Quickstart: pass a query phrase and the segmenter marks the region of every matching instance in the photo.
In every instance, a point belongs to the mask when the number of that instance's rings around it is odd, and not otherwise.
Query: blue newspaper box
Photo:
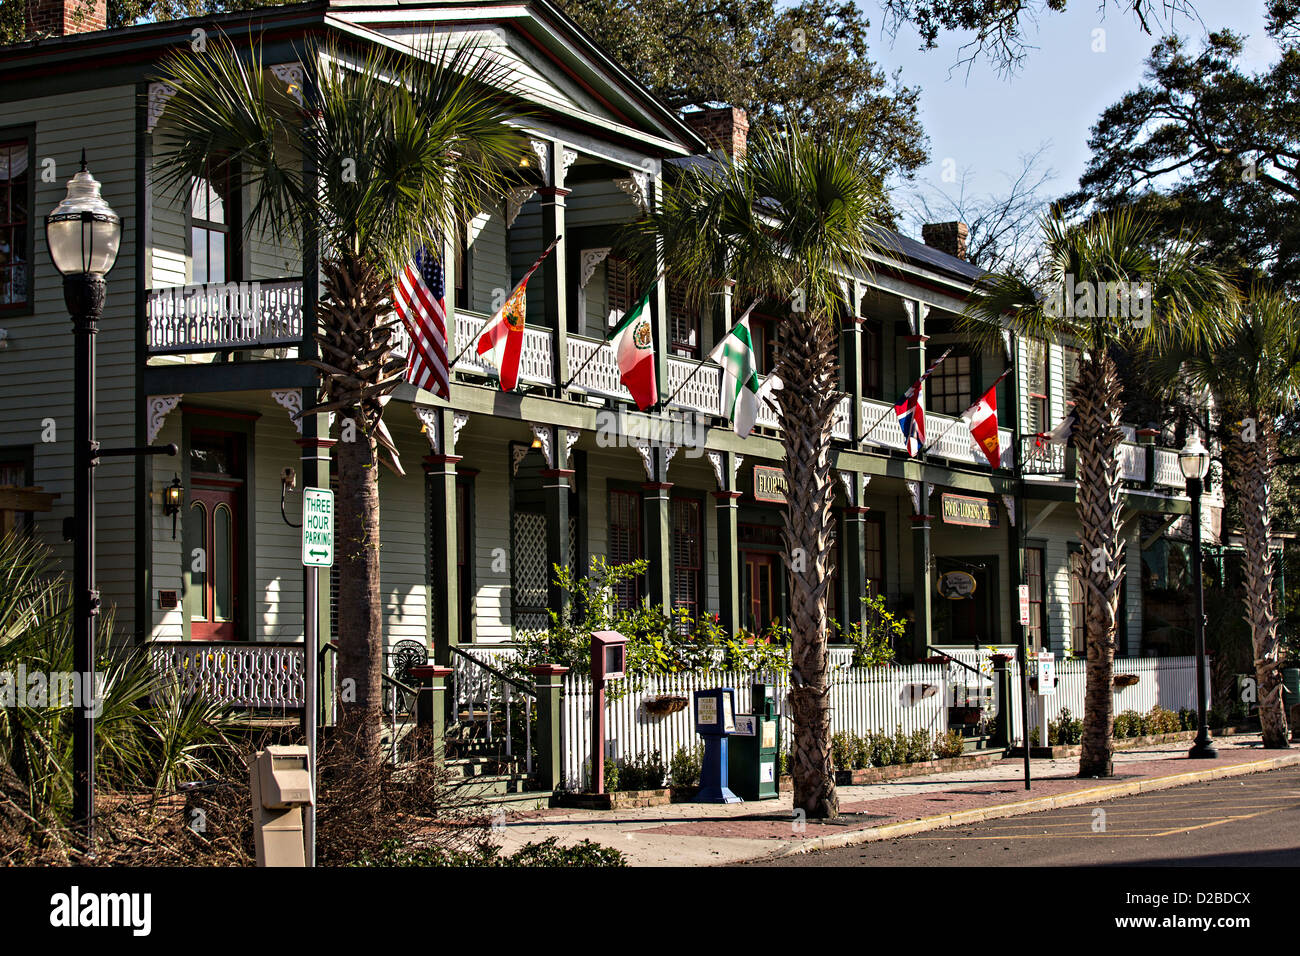
[[[701,771],[701,787],[695,802],[716,803],[733,803],[742,801],[728,786],[728,737],[736,731],[733,689],[724,687],[694,692],[694,712],[696,732],[703,738],[705,749]]]

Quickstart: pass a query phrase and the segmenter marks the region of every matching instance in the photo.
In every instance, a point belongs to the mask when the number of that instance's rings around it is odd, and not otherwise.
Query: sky
[[[1145,60],[1158,38],[1144,34],[1133,17],[1112,6],[1103,16],[1100,0],[1073,0],[1065,13],[1045,15],[1025,30],[1025,41],[1032,46],[1019,72],[1010,78],[999,75],[996,66],[981,58],[969,69],[957,65],[963,34],[941,35],[938,49],[923,52],[915,31],[900,32],[893,42],[882,30],[884,19],[874,0],[856,0],[867,9],[872,24],[871,49],[873,58],[889,72],[901,67],[904,84],[920,88],[920,118],[930,140],[930,163],[917,172],[915,186],[933,197],[935,188],[954,193],[964,173],[968,195],[1006,194],[1010,176],[1020,170],[1020,157],[1046,145],[1042,162],[1056,174],[1045,187],[1046,198],[1054,198],[1074,189],[1090,155],[1087,146],[1089,131],[1103,110],[1141,83]],[[1226,28],[1248,36],[1244,63],[1251,70],[1264,69],[1277,55],[1264,29],[1263,0],[1195,0],[1200,22],[1182,17],[1164,26],[1196,43],[1210,30]],[[918,234],[920,225],[903,220],[903,231]],[[904,182],[894,196],[900,206],[909,186]],[[944,181],[945,170],[958,181]]]

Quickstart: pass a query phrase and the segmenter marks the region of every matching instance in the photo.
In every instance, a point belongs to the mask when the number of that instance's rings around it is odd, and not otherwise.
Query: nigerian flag
[[[710,358],[722,367],[721,403],[725,414],[732,419],[735,433],[743,438],[749,435],[754,425],[758,408],[759,378],[749,325],[749,313],[747,312],[710,354]]]

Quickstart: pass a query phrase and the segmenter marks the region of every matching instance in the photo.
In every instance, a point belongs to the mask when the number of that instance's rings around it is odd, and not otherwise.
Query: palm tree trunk
[[[1276,749],[1288,749],[1288,727],[1282,694],[1283,680],[1279,664],[1280,645],[1273,584],[1269,498],[1276,454],[1277,438],[1271,419],[1265,414],[1255,413],[1256,431],[1254,441],[1243,441],[1241,433],[1235,426],[1231,427],[1227,448],[1232,487],[1240,505],[1244,542],[1243,570],[1246,593],[1246,621],[1250,625],[1257,684],[1257,695],[1264,747]]]
[[[383,650],[382,605],[380,594],[378,458],[375,440],[358,430],[354,441],[337,444],[339,495],[336,559],[339,563],[338,586],[338,664],[343,722],[355,737],[357,753],[368,761],[379,759],[382,700],[381,663]]]
[[[383,636],[383,608],[380,577],[380,514],[378,480],[378,425],[382,410],[383,381],[392,374],[390,330],[382,326],[392,309],[391,293],[377,268],[362,257],[347,254],[323,261],[324,294],[317,307],[319,344],[323,358],[309,362],[323,373],[321,409],[337,410],[346,424],[336,448],[339,486],[336,550],[339,572],[338,600],[339,694],[346,740],[363,761],[374,762],[380,760]]]
[[[833,416],[838,399],[837,334],[825,317],[801,311],[782,324],[777,372],[784,386],[775,393],[783,431],[784,471],[788,487],[784,530],[790,597],[791,655],[791,707],[794,723],[792,771],[795,808],[810,818],[831,818],[839,815],[831,753],[831,721],[829,691],[827,590],[830,582],[831,514],[834,492],[831,471],[831,443]]]
[[[1116,452],[1121,441],[1121,384],[1113,359],[1107,351],[1084,361],[1079,384],[1075,391],[1078,509],[1085,566],[1086,683],[1079,777],[1107,777],[1113,775],[1113,662],[1116,646],[1118,608],[1126,570],[1124,542],[1120,536],[1121,497],[1120,465]]]

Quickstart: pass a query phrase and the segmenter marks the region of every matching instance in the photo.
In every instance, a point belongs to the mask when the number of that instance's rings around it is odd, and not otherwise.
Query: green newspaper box
[[[779,728],[775,686],[770,684],[753,684],[751,690],[751,714],[736,714],[736,730],[729,740],[729,758],[728,775],[730,788],[744,800],[775,799],[779,793],[779,773],[778,762]]]

